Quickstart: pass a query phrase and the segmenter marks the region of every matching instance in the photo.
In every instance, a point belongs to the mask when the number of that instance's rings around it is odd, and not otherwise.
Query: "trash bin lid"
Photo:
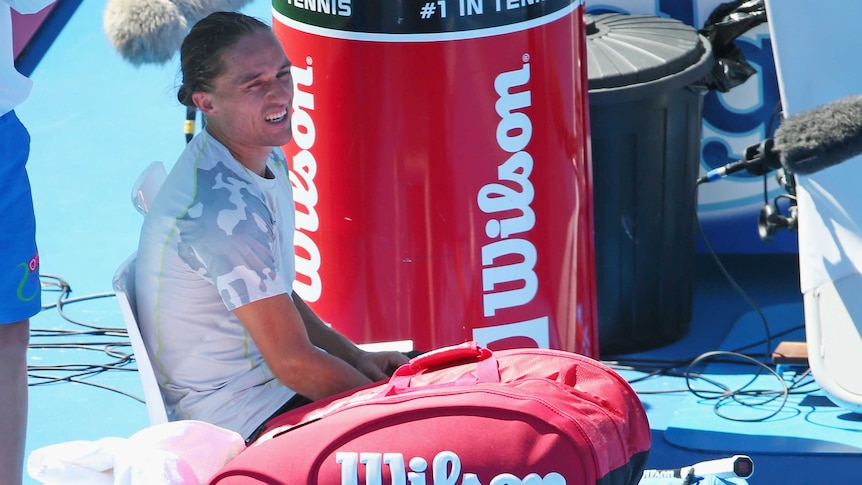
[[[654,81],[681,77],[676,84],[685,85],[692,83],[706,75],[712,64],[712,50],[708,40],[691,27],[677,20],[647,15],[635,15],[611,13],[598,15],[585,14],[588,75],[588,84],[591,94],[605,90],[638,89],[654,85]],[[643,96],[650,94],[647,89]]]

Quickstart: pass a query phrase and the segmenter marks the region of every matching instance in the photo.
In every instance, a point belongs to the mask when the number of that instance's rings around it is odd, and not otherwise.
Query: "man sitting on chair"
[[[290,141],[293,88],[290,63],[268,25],[240,13],[216,12],[194,25],[181,48],[182,83],[177,96],[184,105],[197,107],[205,117],[206,127],[187,145],[148,211],[139,242],[136,285],[139,324],[154,365],[171,419],[199,419],[238,432],[247,439],[253,437],[268,419],[290,408],[382,379],[407,360],[400,352],[365,352],[321,321],[292,289],[294,278],[294,203],[284,155],[279,147]]]

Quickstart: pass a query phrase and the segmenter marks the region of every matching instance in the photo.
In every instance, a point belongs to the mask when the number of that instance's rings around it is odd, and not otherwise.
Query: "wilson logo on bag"
[[[442,451],[433,457],[429,470],[429,461],[421,457],[413,457],[406,460],[402,453],[346,452],[336,453],[336,462],[341,465],[342,477],[341,485],[381,485],[385,484],[398,485],[484,485],[475,473],[470,473],[462,470],[461,460],[456,453],[449,451]],[[552,472],[543,477],[532,472],[522,479],[512,473],[502,473],[489,480],[487,485],[566,485],[566,479],[558,473]],[[384,469],[388,472],[389,480],[384,481]]]

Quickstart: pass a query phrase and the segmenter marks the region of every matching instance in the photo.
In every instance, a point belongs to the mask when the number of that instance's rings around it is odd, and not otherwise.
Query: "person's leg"
[[[12,111],[0,117],[0,485],[20,485],[22,481],[28,406],[27,349],[29,338],[29,319],[41,310],[41,287],[39,275],[39,259],[35,236],[35,219],[29,181],[25,168],[29,154],[29,134]]]
[[[27,366],[26,355],[29,338],[29,322],[25,320],[8,324],[0,324],[0,438],[0,485],[21,485],[23,478],[23,464],[26,432],[28,401]]]

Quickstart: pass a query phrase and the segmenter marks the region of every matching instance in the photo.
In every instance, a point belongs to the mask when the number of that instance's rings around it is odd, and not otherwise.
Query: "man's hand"
[[[409,359],[402,353],[395,351],[384,351],[380,352],[363,352],[358,355],[354,364],[355,368],[374,381],[378,381],[389,378],[395,370],[400,366],[408,362]]]

